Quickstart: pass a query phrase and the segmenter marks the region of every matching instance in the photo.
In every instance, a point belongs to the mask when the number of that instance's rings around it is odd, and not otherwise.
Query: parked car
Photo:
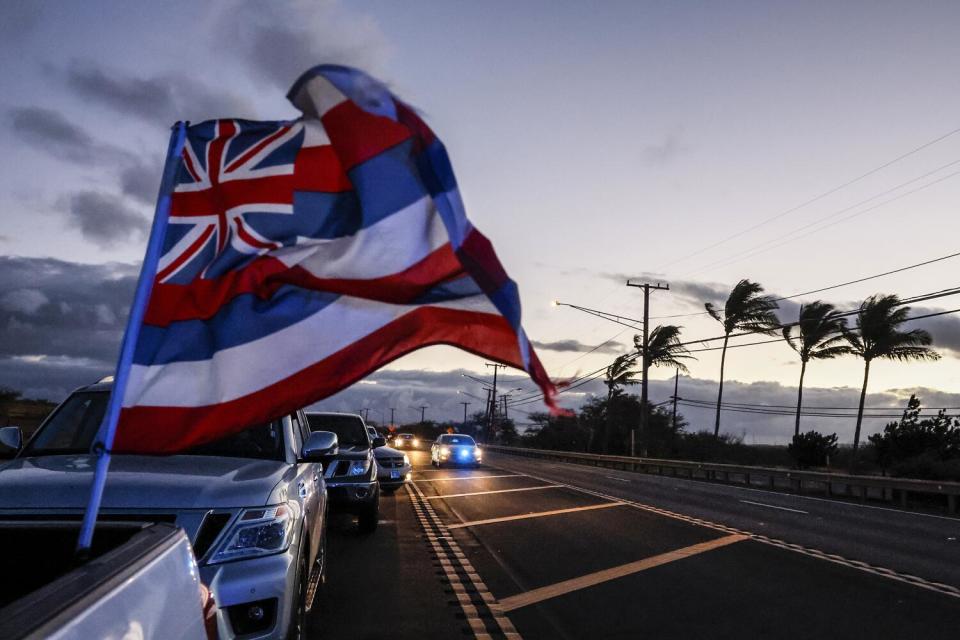
[[[412,469],[409,458],[404,452],[385,446],[374,448],[374,455],[378,470],[377,476],[381,490],[391,494],[402,486],[405,481],[409,480]],[[367,430],[372,440],[380,435],[373,427],[367,426]]]
[[[471,436],[458,434],[443,434],[431,445],[431,463],[439,468],[446,464],[479,466],[482,462],[482,451]]]
[[[338,435],[339,453],[327,465],[324,475],[332,508],[356,515],[360,532],[371,533],[377,528],[379,516],[379,485],[377,477],[378,468],[374,461],[373,449],[386,443],[382,436],[371,439],[361,416],[354,414],[323,412],[308,412],[307,417],[311,429],[315,431],[328,431]]]
[[[402,433],[394,437],[394,447],[398,449],[417,449],[420,445],[419,439],[412,433]]]
[[[327,494],[321,464],[338,451],[334,433],[310,433],[304,412],[298,411],[283,418],[198,447],[182,454],[166,456],[114,455],[108,475],[100,515],[102,523],[138,521],[172,523],[186,531],[198,563],[200,580],[211,589],[219,609],[217,624],[221,638],[303,638],[306,617],[327,568],[325,555]],[[46,523],[79,528],[78,522],[86,505],[95,461],[89,451],[104,414],[112,385],[100,383],[76,390],[46,420],[22,449],[16,426],[0,430],[0,453],[15,454],[14,459],[0,463],[0,522],[39,525]],[[103,535],[99,524],[93,540]]]

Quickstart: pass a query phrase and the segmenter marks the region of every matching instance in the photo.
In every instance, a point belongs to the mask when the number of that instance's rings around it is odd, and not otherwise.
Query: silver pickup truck
[[[115,455],[112,460],[98,522],[134,521],[171,523],[183,529],[192,544],[203,583],[211,589],[218,607],[218,628],[221,638],[303,638],[307,614],[326,569],[325,549],[327,498],[321,463],[338,453],[335,434],[311,431],[302,410],[275,421],[175,456]],[[110,391],[109,382],[78,389],[57,408],[22,448],[16,427],[0,428],[0,453],[15,454],[11,460],[0,461],[0,523],[78,523],[90,489],[94,462],[89,450],[103,416]]]

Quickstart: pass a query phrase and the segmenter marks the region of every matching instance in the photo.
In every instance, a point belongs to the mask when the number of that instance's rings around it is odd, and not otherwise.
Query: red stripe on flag
[[[484,235],[474,228],[469,233],[457,253],[467,271],[485,292],[491,294],[499,289],[509,278],[498,258],[490,242]]]
[[[229,402],[194,408],[140,406],[122,409],[114,448],[114,452],[167,454],[185,450],[278,418],[336,393],[403,355],[425,346],[446,344],[517,367],[522,367],[516,335],[504,318],[498,315],[423,306],[405,315],[319,362],[259,391]]]
[[[374,279],[332,279],[318,278],[301,267],[289,267],[279,260],[270,256],[261,256],[241,270],[229,272],[217,278],[199,278],[188,284],[158,283],[154,285],[144,322],[149,325],[162,326],[178,321],[210,318],[224,305],[239,295],[252,294],[267,300],[281,287],[288,284],[305,288],[399,304],[409,303],[434,286],[462,274],[462,266],[448,243],[437,249],[420,261],[400,272]]]
[[[353,186],[346,174],[332,146],[325,145],[317,147],[305,147],[300,150],[295,160],[293,189],[299,191],[340,192],[352,190]]]
[[[347,170],[371,158],[411,137],[411,132],[404,126],[386,117],[368,113],[348,99],[327,112],[321,120],[330,138],[343,166]]]

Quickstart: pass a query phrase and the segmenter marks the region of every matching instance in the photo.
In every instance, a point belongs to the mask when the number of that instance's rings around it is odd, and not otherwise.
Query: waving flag
[[[338,392],[400,356],[427,345],[448,344],[528,371],[552,409],[555,390],[522,330],[518,289],[503,269],[489,241],[468,222],[445,148],[417,114],[378,82],[357,69],[320,65],[302,76],[288,96],[304,117],[292,122],[210,121],[187,127],[173,146],[167,167],[169,215],[160,206],[154,228],[155,259],[144,260],[148,287],[140,325],[135,312],[127,336],[130,363],[117,368],[123,396],[113,449],[126,452],[173,453],[270,420]]]

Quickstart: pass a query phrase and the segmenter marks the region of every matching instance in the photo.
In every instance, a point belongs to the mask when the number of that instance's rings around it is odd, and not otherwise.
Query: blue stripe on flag
[[[426,188],[419,178],[418,172],[412,163],[411,152],[412,140],[407,140],[354,167],[347,174],[354,186],[363,208],[363,227],[367,227],[401,210],[428,195]]]
[[[209,320],[195,320],[176,322],[165,328],[148,325],[142,327],[133,362],[139,365],[153,365],[210,359],[217,351],[245,344],[264,337],[297,323],[318,312],[340,297],[335,293],[310,291],[289,285],[278,290],[270,300],[263,300],[252,294],[239,296],[224,306]]]
[[[452,281],[447,282],[432,288],[414,300],[411,304],[418,305],[431,304],[461,299],[484,294],[477,283],[469,276],[464,276]]]

